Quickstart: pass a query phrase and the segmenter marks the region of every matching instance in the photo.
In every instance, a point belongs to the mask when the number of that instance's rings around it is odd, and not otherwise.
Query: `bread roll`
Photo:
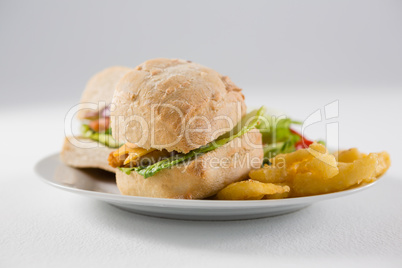
[[[81,108],[77,114],[77,119],[84,119],[87,112],[90,111],[95,111],[86,107],[85,103],[89,103],[98,105],[96,110],[100,111],[112,102],[113,95],[116,85],[123,76],[132,69],[127,67],[118,66],[114,66],[105,69],[98,73],[93,76],[88,82],[83,93],[80,101],[81,105]]]
[[[108,161],[108,155],[117,149],[107,147],[95,141],[80,137],[74,139],[81,143],[85,143],[86,147],[74,145],[71,141],[74,137],[67,137],[64,142],[64,144],[60,156],[62,161],[66,164],[73,167],[82,168],[99,168],[111,172],[116,172],[116,168],[109,166]]]
[[[262,163],[263,153],[261,142],[261,135],[258,130],[253,130],[244,135],[231,141],[227,144],[203,155],[197,159],[185,164],[174,166],[170,169],[165,169],[161,171],[153,176],[146,179],[133,170],[129,176],[120,170],[116,170],[116,179],[119,190],[124,195],[165,198],[192,199],[200,199],[212,196],[220,190],[231,183],[239,181],[247,178],[249,171],[260,167]]]
[[[78,119],[84,119],[90,113],[97,115],[99,110],[101,110],[111,103],[114,91],[117,83],[131,68],[119,66],[115,66],[106,69],[94,75],[88,82],[80,100],[80,109],[77,114]],[[83,138],[78,138],[77,141],[83,142],[89,146],[82,147],[76,146],[70,142],[71,137],[66,137],[61,154],[61,160],[66,164],[73,167],[86,168],[100,168],[114,173],[116,169],[108,165],[107,157],[115,149],[106,147],[103,145],[89,139]],[[89,103],[95,105],[96,109],[88,109],[85,103]]]
[[[235,126],[246,112],[246,107],[241,89],[236,86],[230,79],[207,67],[188,61],[176,59],[161,59],[147,60],[125,75],[118,83],[113,98],[114,106],[111,111],[111,124],[113,137],[121,143],[130,142],[146,149],[154,148],[185,153],[202,146],[212,141]]]

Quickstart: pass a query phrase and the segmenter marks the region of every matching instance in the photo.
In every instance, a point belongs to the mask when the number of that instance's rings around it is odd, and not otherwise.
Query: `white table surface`
[[[44,184],[33,171],[35,163],[43,157],[60,150],[63,139],[64,116],[75,101],[65,101],[58,103],[34,103],[17,106],[5,104],[0,108],[2,125],[1,137],[0,216],[0,267],[108,267],[112,265],[139,267],[243,267],[269,267],[302,266],[311,267],[350,265],[365,267],[402,267],[402,173],[401,160],[402,90],[391,89],[349,90],[322,92],[316,90],[314,94],[303,90],[289,94],[286,90],[271,91],[269,95],[265,89],[254,88],[251,93],[246,91],[248,104],[254,106],[262,104],[284,110],[301,121],[317,109],[335,100],[340,101],[340,146],[346,148],[355,146],[366,152],[386,150],[391,154],[393,166],[375,187],[354,195],[318,203],[298,212],[281,216],[256,220],[225,222],[202,222],[170,220],[137,215],[117,209],[106,204],[56,189]]]

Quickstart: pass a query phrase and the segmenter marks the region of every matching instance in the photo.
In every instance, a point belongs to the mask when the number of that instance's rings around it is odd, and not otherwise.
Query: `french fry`
[[[360,152],[359,151],[357,148],[351,148],[351,149],[340,151],[334,154],[338,162],[351,163],[356,160],[367,156],[367,155]]]
[[[262,199],[265,195],[281,194],[285,192],[289,192],[290,190],[289,186],[283,186],[270,183],[263,183],[258,181],[250,180],[246,180],[248,181],[243,181],[230,184],[219,192],[216,196],[217,199],[222,200],[258,200]]]
[[[370,155],[369,156],[356,160],[352,163],[338,163],[339,172],[338,175],[328,178],[318,176],[312,173],[297,173],[293,179],[293,185],[292,190],[294,196],[304,196],[322,194],[344,190],[354,185],[361,183],[362,181],[371,180],[375,175],[376,166],[378,161],[376,156]]]
[[[378,164],[376,168],[375,176],[377,179],[381,177],[389,168],[391,164],[391,161],[390,156],[387,152],[383,151],[385,152],[371,154],[376,156],[378,160]]]
[[[285,177],[283,173],[284,169],[283,169],[273,166],[264,165],[264,167],[259,169],[253,170],[250,171],[249,176],[252,180],[254,180],[265,183],[281,183],[285,181]]]

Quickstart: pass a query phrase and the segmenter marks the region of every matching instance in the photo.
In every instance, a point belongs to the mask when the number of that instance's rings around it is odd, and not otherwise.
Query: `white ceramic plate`
[[[279,215],[296,211],[306,207],[316,202],[348,195],[359,192],[372,186],[374,183],[352,189],[334,193],[313,196],[275,200],[241,201],[194,200],[169,199],[128,196],[124,196],[120,194],[115,183],[114,174],[105,171],[94,169],[77,169],[66,166],[59,159],[59,154],[54,154],[43,159],[36,165],[35,169],[45,182],[57,188],[103,201],[119,208],[140,214],[166,218],[192,220],[235,220],[259,218]]]

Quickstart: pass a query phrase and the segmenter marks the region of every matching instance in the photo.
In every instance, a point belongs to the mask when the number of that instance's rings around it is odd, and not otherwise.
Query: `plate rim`
[[[282,206],[306,204],[313,203],[319,201],[323,201],[349,195],[366,190],[378,183],[379,179],[366,185],[345,190],[332,193],[323,194],[303,197],[297,197],[280,199],[258,200],[217,200],[183,199],[158,198],[152,197],[130,196],[125,195],[93,191],[70,187],[47,179],[40,170],[40,167],[46,163],[46,160],[50,160],[56,158],[60,165],[65,165],[59,158],[60,153],[58,152],[43,157],[35,164],[34,169],[37,176],[45,183],[56,188],[69,192],[105,201],[145,205],[149,206],[168,207],[178,207],[215,209],[231,209],[257,207],[266,207],[270,206],[275,207]]]

